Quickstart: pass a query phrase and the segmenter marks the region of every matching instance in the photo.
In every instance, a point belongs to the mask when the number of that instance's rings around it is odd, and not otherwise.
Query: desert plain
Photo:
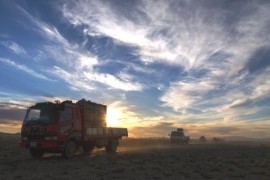
[[[101,180],[112,179],[176,179],[250,179],[270,179],[270,142],[264,141],[248,141],[244,142],[236,141],[229,141],[217,143],[208,142],[204,143],[192,142],[187,145],[170,144],[168,139],[164,138],[150,139],[139,138],[137,139],[131,138],[121,139],[117,153],[107,154],[104,149],[95,149],[91,155],[86,155],[79,149],[75,157],[71,159],[65,159],[59,154],[45,154],[43,158],[39,159],[32,158],[28,151],[19,147],[20,135],[0,136],[0,180],[19,179],[55,179],[59,180],[74,179],[97,179]]]

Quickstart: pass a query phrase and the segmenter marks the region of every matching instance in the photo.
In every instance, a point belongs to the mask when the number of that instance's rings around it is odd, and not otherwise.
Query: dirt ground
[[[120,141],[120,146],[117,153],[111,154],[106,153],[104,149],[97,149],[90,155],[85,155],[79,151],[74,159],[64,159],[60,154],[47,154],[41,159],[36,159],[32,158],[27,150],[20,148],[18,144],[19,137],[0,137],[0,180],[11,179],[66,179],[137,179],[233,179],[270,179],[270,143],[264,142],[224,142],[220,144],[209,143],[201,144],[194,143],[187,145],[171,145],[166,139],[125,139]]]

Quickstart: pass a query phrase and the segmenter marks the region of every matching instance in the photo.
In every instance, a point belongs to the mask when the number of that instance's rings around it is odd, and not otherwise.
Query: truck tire
[[[83,145],[82,147],[85,154],[90,155],[92,152],[94,148],[94,146],[90,144],[85,144],[87,145]]]
[[[71,140],[69,140],[65,146],[64,151],[63,153],[62,153],[65,158],[70,158],[74,157],[75,153],[77,150],[77,146],[75,141]]]
[[[41,158],[43,155],[44,153],[45,152],[39,149],[30,149],[30,155],[31,153],[32,157],[37,158]]]
[[[109,141],[107,145],[106,147],[105,145],[106,152],[111,153],[113,153],[117,151],[118,141],[119,140],[113,139]]]

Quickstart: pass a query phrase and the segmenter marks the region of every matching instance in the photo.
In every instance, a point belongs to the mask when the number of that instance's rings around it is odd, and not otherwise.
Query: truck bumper
[[[20,144],[21,147],[26,148],[33,148],[48,149],[58,149],[58,147],[59,143],[56,141],[22,141]]]

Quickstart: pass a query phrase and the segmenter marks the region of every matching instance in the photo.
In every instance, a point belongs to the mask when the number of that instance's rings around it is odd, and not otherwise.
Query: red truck
[[[55,103],[49,102],[38,103],[27,109],[26,115],[21,128],[21,147],[29,149],[32,156],[35,157],[42,157],[44,153],[54,152],[52,153],[62,153],[67,158],[72,158],[79,147],[82,147],[85,153],[90,153],[95,147],[100,148],[105,147],[107,152],[116,152],[119,144],[119,139],[125,136],[128,136],[127,128],[115,128],[107,127],[106,122],[106,116],[107,106],[82,99],[74,104],[72,101],[65,101],[61,103],[57,100]]]

